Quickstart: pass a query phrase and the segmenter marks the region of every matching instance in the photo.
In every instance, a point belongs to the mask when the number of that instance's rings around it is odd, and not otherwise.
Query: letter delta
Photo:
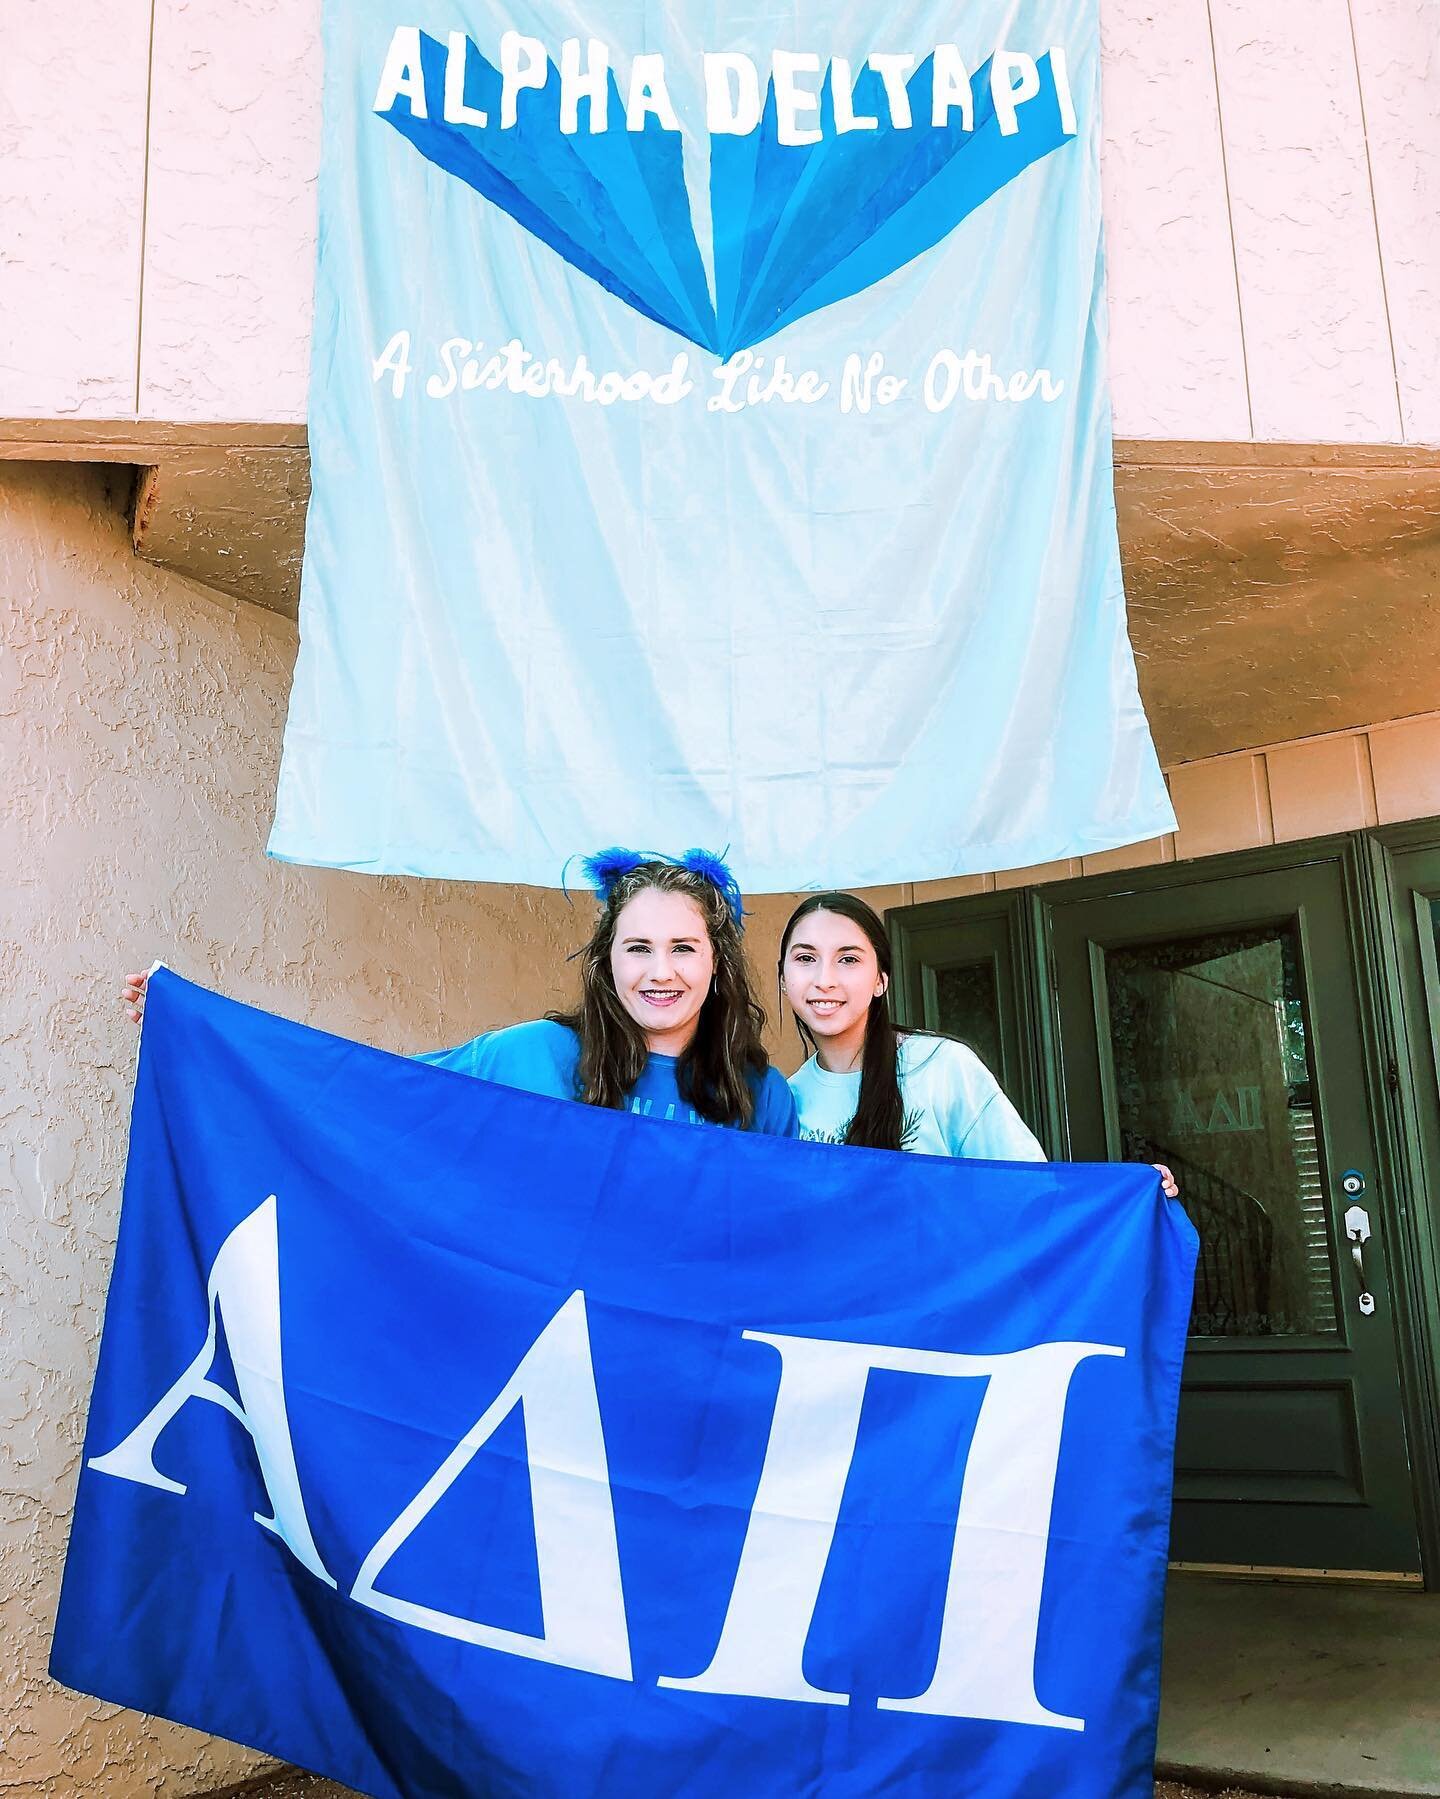
[[[929,1380],[981,1380],[985,1385],[958,1490],[934,1667],[922,1692],[880,1695],[882,1710],[1082,1731],[1085,1720],[1050,1709],[1035,1690],[1036,1645],[1067,1399],[1075,1371],[1090,1358],[1123,1357],[1121,1346],[1083,1342],[1046,1342],[1008,1352],[976,1355],[744,1330],[740,1337],[755,1357],[778,1358],[778,1387],[737,1564],[717,1571],[729,1597],[714,1619],[715,1646],[706,1666],[659,1675],[658,1686],[675,1691],[840,1707],[851,1695],[813,1685],[803,1669],[805,1647],[830,1557],[872,1370]],[[476,1419],[365,1555],[347,1597],[395,1621],[482,1648],[619,1680],[634,1679],[609,1465],[583,1290],[563,1302]],[[335,1588],[306,1514],[287,1412],[282,1367],[277,1201],[273,1195],[232,1229],[216,1256],[207,1283],[208,1326],[195,1354],[152,1408],[115,1447],[90,1459],[93,1470],[183,1497],[187,1485],[157,1470],[154,1453],[166,1428],[193,1399],[222,1407],[251,1438],[271,1513],[254,1521],[277,1537],[311,1577]],[[404,1597],[388,1574],[390,1563],[516,1406],[523,1406],[542,1626],[539,1636],[508,1630]],[[235,1372],[238,1399],[211,1378],[222,1324]]]

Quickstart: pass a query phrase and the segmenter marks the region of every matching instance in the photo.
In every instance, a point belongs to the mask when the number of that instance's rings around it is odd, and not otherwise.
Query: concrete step
[[[1350,1582],[1308,1585],[1176,1574],[1168,1587],[1158,1765],[1162,1774],[1214,1787],[1226,1784],[1317,1799],[1440,1799],[1440,1595],[1368,1587]]]
[[[1171,1577],[1168,1591],[1156,1799],[1257,1799],[1286,1794],[1311,1799],[1440,1799],[1440,1595],[1368,1588],[1350,1583],[1305,1585],[1181,1575]],[[247,1790],[244,1799],[354,1799],[347,1789],[316,1777],[282,1771]]]

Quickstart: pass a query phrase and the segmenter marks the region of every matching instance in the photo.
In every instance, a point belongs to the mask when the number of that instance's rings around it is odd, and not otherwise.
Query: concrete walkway
[[[1172,1577],[1168,1597],[1159,1748],[1159,1770],[1166,1775],[1255,1785],[1266,1792],[1389,1799],[1440,1796],[1440,1595],[1358,1588],[1222,1580],[1194,1575]]]

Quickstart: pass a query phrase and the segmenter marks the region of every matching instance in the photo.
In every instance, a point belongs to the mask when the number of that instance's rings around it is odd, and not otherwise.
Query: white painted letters
[[[910,129],[913,121],[906,80],[916,61],[914,55],[876,52],[867,57],[868,65],[880,76],[889,107],[892,126],[897,129]]]
[[[802,75],[818,76],[821,68],[819,54],[776,49],[773,55],[772,78],[776,109],[776,138],[780,145],[799,145],[820,142],[822,134],[818,126],[800,125],[800,115],[819,114],[819,94],[800,86],[797,79]]]
[[[948,126],[950,110],[958,106],[961,111],[962,128],[967,131],[974,130],[973,97],[970,76],[956,46],[952,44],[936,46],[932,68],[932,126],[938,128]]]
[[[649,116],[653,115],[665,130],[679,132],[680,125],[666,85],[664,58],[662,53],[645,53],[633,57],[626,107],[626,129],[632,132],[643,131]]]
[[[1015,135],[1019,129],[1017,107],[1040,94],[1039,70],[1034,59],[1024,53],[997,49],[991,63],[991,93],[1001,135]]]
[[[469,42],[463,32],[451,31],[448,35],[448,42],[444,88],[443,115],[446,122],[479,128],[487,126],[488,120],[485,111],[468,106],[464,100]]]
[[[419,27],[414,26],[398,26],[393,33],[373,104],[373,110],[379,113],[388,113],[398,97],[404,95],[409,103],[412,117],[423,120],[428,117],[421,58]]]
[[[708,130],[715,135],[747,135],[758,127],[762,111],[758,73],[753,60],[742,52],[705,53],[703,60],[706,100],[706,121]]]
[[[1066,135],[1073,136],[1078,134],[1078,121],[1069,77],[1067,52],[1063,46],[1052,46],[1049,51],[1051,70],[1059,106],[1062,130]]]
[[[377,383],[388,373],[391,377],[392,396],[397,399],[403,397],[407,380],[414,367],[410,359],[411,339],[409,330],[400,330],[393,334],[378,357],[372,359],[372,380]]]
[[[588,129],[590,134],[604,132],[608,127],[609,56],[606,44],[592,38],[587,40],[586,63],[582,71],[579,38],[567,38],[561,45],[559,122],[562,133],[573,134],[578,131],[578,109],[581,98],[588,99]]]
[[[854,130],[874,130],[878,128],[879,118],[873,115],[856,115],[853,109],[853,76],[849,60],[835,57],[830,64],[829,79],[831,89],[832,109],[837,133],[842,135]]]
[[[665,54],[651,51],[616,57],[608,43],[592,38],[576,37],[562,39],[554,56],[542,40],[511,29],[500,35],[498,58],[501,86],[500,128],[516,125],[519,93],[547,86],[553,61],[560,75],[559,129],[568,136],[578,131],[578,102],[589,100],[589,133],[609,130],[610,70],[629,66],[623,122],[629,132],[645,131],[653,120],[661,130],[679,132],[682,126],[671,98]],[[878,115],[855,112],[852,58],[833,56],[826,71],[818,51],[775,47],[769,57],[769,85],[774,97],[776,142],[801,147],[819,142],[827,127],[837,136],[879,128]],[[747,135],[759,129],[765,108],[765,89],[756,60],[745,52],[722,50],[701,53],[705,127],[711,135]],[[429,118],[420,27],[396,26],[390,38],[372,106],[385,115],[404,97],[414,120]],[[1042,92],[1038,61],[1030,54],[997,46],[990,60],[989,80],[1001,135],[1019,131],[1018,108]],[[964,130],[975,128],[971,77],[956,43],[939,43],[931,49],[931,128],[948,128],[952,112],[959,109]],[[488,114],[465,101],[466,75],[472,47],[462,31],[449,31],[444,63],[444,122],[484,129]],[[910,129],[914,123],[907,79],[918,63],[914,52],[872,51],[864,64],[880,77],[893,129]],[[1076,135],[1078,127],[1065,47],[1047,50],[1063,134]],[[819,85],[827,77],[832,101],[828,120],[822,121]]]
[[[501,94],[501,128],[512,128],[517,123],[518,94],[527,88],[542,89],[548,80],[549,64],[545,47],[538,39],[510,30],[502,34],[500,47],[502,87]]]

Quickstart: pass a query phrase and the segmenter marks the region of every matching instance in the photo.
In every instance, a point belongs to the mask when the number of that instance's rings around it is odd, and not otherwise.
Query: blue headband
[[[613,847],[581,860],[582,872],[602,902],[608,902],[615,887],[620,881],[646,863],[658,863],[681,868],[711,884],[720,892],[737,929],[743,930],[743,897],[737,880],[720,855],[698,848],[689,849],[677,857]]]

